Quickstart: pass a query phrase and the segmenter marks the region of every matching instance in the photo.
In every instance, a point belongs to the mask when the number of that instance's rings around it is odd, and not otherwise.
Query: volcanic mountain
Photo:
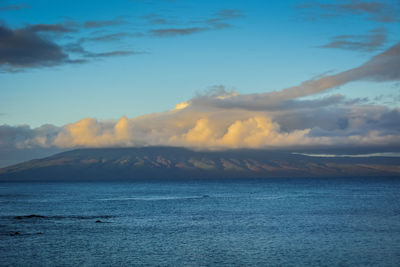
[[[140,147],[138,148],[102,148],[78,149],[61,153],[41,159],[37,159],[0,169],[0,181],[81,181],[142,180],[202,179],[237,178],[298,177],[356,177],[379,176],[395,176],[400,177],[400,157],[377,157],[373,156],[367,157],[341,157],[310,156],[282,151],[272,151],[256,149],[242,149],[219,151],[195,151],[183,148],[173,147]]]

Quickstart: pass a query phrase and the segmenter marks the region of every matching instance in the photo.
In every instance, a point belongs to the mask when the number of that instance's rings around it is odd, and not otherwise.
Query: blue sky
[[[304,1],[162,1],[47,1],[0,1],[3,7],[21,5],[20,10],[1,10],[0,16],[4,24],[14,29],[36,24],[49,24],[68,23],[83,24],[88,21],[121,20],[121,24],[88,29],[80,29],[65,36],[49,36],[56,44],[65,45],[81,38],[120,33],[133,34],[119,40],[104,42],[84,42],[85,49],[98,52],[119,50],[141,52],[141,54],[99,58],[83,64],[60,64],[56,66],[24,68],[17,73],[4,72],[0,74],[0,81],[2,92],[0,111],[0,123],[12,125],[28,124],[35,127],[48,123],[61,125],[87,117],[110,119],[124,115],[131,117],[153,112],[159,112],[173,108],[175,104],[188,99],[214,85],[222,85],[243,94],[280,90],[329,71],[337,72],[358,66],[371,56],[395,43],[400,31],[398,23],[385,23],[368,19],[365,14],[339,16],[315,20],[299,7]],[[342,49],[319,48],[336,35],[363,35],[378,27],[385,27],[388,40],[374,51],[354,51]],[[236,10],[239,16],[223,20],[229,27],[180,36],[158,37],[148,33],[151,29],[203,27],[202,21],[213,18],[221,10]],[[361,83],[352,83],[336,90],[348,96],[372,96],[382,94],[382,87],[387,92],[397,93],[398,89],[393,83],[368,85]],[[158,24],[149,22],[145,17],[150,15],[170,21],[172,24]],[[138,33],[145,35],[140,37],[133,35]]]

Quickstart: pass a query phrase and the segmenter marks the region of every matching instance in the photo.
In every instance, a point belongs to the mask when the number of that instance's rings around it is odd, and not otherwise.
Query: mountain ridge
[[[391,176],[400,177],[400,157],[367,157],[363,158],[349,157],[312,157],[301,154],[297,154],[284,151],[276,151],[256,149],[235,149],[219,151],[196,151],[185,148],[157,146],[159,147],[114,148],[85,148],[62,152],[46,158],[32,160],[0,169],[0,181],[81,181],[140,180],[163,179],[205,179],[228,178],[311,177],[341,177],[364,176]]]

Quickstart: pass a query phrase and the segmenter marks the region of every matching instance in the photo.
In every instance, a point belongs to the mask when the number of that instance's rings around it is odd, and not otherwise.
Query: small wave
[[[117,216],[109,215],[58,215],[46,216],[34,214],[29,215],[9,216],[0,216],[4,218],[8,218],[12,217],[13,219],[20,220],[40,219],[56,219],[54,220],[70,219],[86,220],[95,219],[107,219],[114,218]]]
[[[127,197],[111,198],[97,199],[97,201],[131,201],[129,200],[138,201],[157,201],[176,200],[182,200],[201,199],[208,198],[211,196],[205,195],[201,196],[158,196],[138,197]]]
[[[50,216],[46,218],[55,219],[77,219],[82,220],[99,219],[107,219],[114,218],[117,216],[109,215],[67,215],[63,216]]]
[[[286,198],[282,196],[270,196],[268,197],[256,197],[253,199],[260,200],[270,200],[279,199]]]
[[[43,235],[43,232],[38,232],[28,233],[24,233],[17,231],[15,232],[11,232],[5,233],[6,235],[11,236],[24,236],[39,235]]]
[[[45,218],[45,216],[34,214],[29,214],[31,215],[15,216],[14,218],[19,220],[26,219],[42,218]]]

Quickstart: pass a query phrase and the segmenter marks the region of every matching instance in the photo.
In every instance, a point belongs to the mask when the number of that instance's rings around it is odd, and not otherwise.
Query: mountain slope
[[[0,181],[66,181],[89,180],[144,180],[148,179],[233,178],[293,177],[338,177],[361,176],[400,176],[400,157],[366,157],[362,158],[344,157],[312,157],[280,151],[250,150],[204,151],[200,152],[174,147],[144,147],[142,148],[117,148],[95,149],[79,149],[61,153],[42,159],[33,160],[12,166],[0,169]]]

